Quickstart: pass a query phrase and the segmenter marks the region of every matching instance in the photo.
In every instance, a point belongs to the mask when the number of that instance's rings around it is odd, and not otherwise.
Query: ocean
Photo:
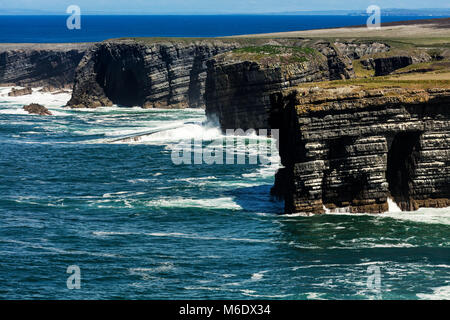
[[[366,16],[333,16],[329,15],[321,16],[279,15],[228,15],[182,16],[178,15],[170,16],[103,16],[81,15],[81,29],[70,30],[65,26],[69,15],[53,16],[6,16],[0,16],[0,43],[42,43],[53,42],[57,43],[72,42],[89,42],[102,41],[107,39],[125,37],[215,37],[237,35],[304,30],[359,25],[365,25],[367,20]],[[381,22],[389,22],[406,20],[429,19],[430,16],[407,17],[403,16],[381,16]]]
[[[332,213],[319,216],[283,215],[283,203],[270,197],[275,172],[280,166],[278,154],[268,155],[268,164],[214,165],[175,165],[171,160],[172,151],[180,139],[204,137],[204,148],[210,148],[210,142],[223,136],[216,126],[204,125],[205,113],[200,109],[166,110],[115,107],[72,110],[63,107],[70,98],[70,94],[35,93],[21,97],[8,97],[9,87],[0,90],[0,299],[450,299],[450,209],[422,209],[417,212],[399,212],[395,204],[391,203],[390,212],[379,215]],[[286,31],[365,24],[366,17],[325,16],[82,16],[82,29],[69,31],[65,26],[66,16],[1,16],[0,21],[0,42],[82,42],[129,36],[166,36],[205,37]],[[176,125],[176,128],[130,143],[113,142],[118,138],[152,129],[156,131]],[[26,114],[21,107],[32,102],[43,104],[51,110],[54,116],[44,117]],[[72,265],[80,270],[80,289],[71,290],[69,285]],[[382,21],[403,21],[406,17],[385,17]],[[236,137],[244,142],[253,139],[273,140],[259,137]]]
[[[175,165],[171,160],[171,151],[182,138],[205,138],[204,146],[208,148],[211,141],[222,136],[217,127],[201,125],[205,119],[204,111],[196,109],[166,110],[115,107],[73,110],[62,107],[71,95],[34,92],[24,97],[7,97],[8,88],[0,88],[0,299],[450,299],[450,209],[422,209],[418,212],[399,212],[393,203],[389,212],[381,215],[334,213],[319,216],[281,215],[283,203],[269,196],[279,162],[277,154],[269,154],[271,162],[266,164],[218,165]],[[119,137],[174,125],[178,127],[131,143],[112,142]],[[44,117],[26,114],[21,107],[31,102],[38,102],[48,107],[54,116]],[[71,265],[80,269],[80,289],[70,290],[67,284]],[[371,280],[374,271],[379,273],[378,283]],[[241,136],[239,139],[268,139]]]

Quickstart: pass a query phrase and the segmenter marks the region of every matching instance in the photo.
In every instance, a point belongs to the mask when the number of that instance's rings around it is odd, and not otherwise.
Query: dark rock
[[[373,61],[375,72],[375,76],[382,76],[387,75],[398,69],[406,67],[410,65],[424,62],[428,62],[432,60],[431,56],[424,52],[415,52],[410,55],[399,55],[385,57],[375,58],[374,57]]]
[[[368,59],[364,59],[360,60],[361,65],[367,70],[374,70],[375,68],[375,63],[373,58],[366,58]]]
[[[362,91],[349,87],[334,89],[322,89],[318,91],[300,90],[275,94],[272,98],[274,108],[279,110],[279,123],[274,125],[280,129],[279,151],[284,168],[278,172],[273,193],[285,199],[286,212],[324,213],[325,209],[346,208],[351,212],[384,212],[388,210],[387,198],[392,197],[403,210],[415,210],[421,207],[444,207],[450,205],[450,112],[447,106],[450,102],[450,89],[419,90],[391,89]]]
[[[272,58],[272,62],[266,63],[267,58],[263,58],[261,62],[252,57],[260,58],[261,54],[245,56],[233,53],[225,53],[208,62],[208,67],[206,85],[206,115],[210,121],[218,121],[222,130],[231,129],[271,129],[271,119],[278,116],[271,112],[271,106],[270,95],[275,92],[307,82],[350,78],[354,76],[350,59],[341,55],[328,42],[316,42],[313,54],[306,55],[303,62],[290,61],[282,63],[285,53],[279,54]]]
[[[0,44],[0,83],[12,83],[18,86],[37,87],[50,85],[55,87],[62,88],[73,84],[74,75],[77,66],[90,44]]]
[[[52,113],[45,107],[41,105],[33,103],[22,108],[30,114],[33,114],[45,116],[48,115],[52,115]]]
[[[329,76],[328,75],[328,80],[337,80],[353,78],[354,74],[352,62],[350,58],[340,52],[332,43],[319,41],[314,44],[314,48],[320,51],[327,59]]]
[[[204,107],[204,84],[206,76],[206,60],[218,54],[235,48],[237,44],[223,42],[216,40],[208,41],[174,42],[147,43],[130,41],[112,41],[98,44],[91,49],[82,60],[77,69],[72,98],[67,105],[74,108],[85,107],[90,108],[117,104],[125,106],[141,106],[147,108],[165,108]]]
[[[380,76],[387,75],[396,70],[410,65],[414,63],[411,56],[391,56],[393,57],[388,57],[378,58],[374,59],[375,71],[375,76]]]

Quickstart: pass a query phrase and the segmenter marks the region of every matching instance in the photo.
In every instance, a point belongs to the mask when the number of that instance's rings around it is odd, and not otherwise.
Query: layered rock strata
[[[84,54],[91,44],[0,44],[0,84],[13,85],[27,87],[52,86],[58,88],[71,87],[75,76],[75,71]]]
[[[360,60],[364,68],[369,69],[373,69],[375,72],[374,76],[384,76],[390,74],[395,71],[413,64],[428,62],[432,60],[431,56],[425,52],[421,51],[417,51],[412,54],[396,54],[388,56],[382,57],[371,57],[365,58]]]
[[[377,213],[388,211],[388,197],[392,197],[403,210],[415,210],[421,207],[444,207],[450,205],[450,102],[450,88],[421,90],[393,89],[362,90],[356,87],[345,87],[337,89],[301,89],[272,95],[273,108],[278,109],[280,116],[275,126],[280,128],[280,155],[284,168],[278,171],[273,193],[285,199],[285,213],[301,212],[306,213],[323,213],[328,209],[345,208],[350,212],[362,212]]]
[[[206,72],[206,61],[217,54],[234,49],[238,44],[216,40],[202,41],[158,42],[148,43],[129,40],[130,41],[109,41],[95,45],[84,57],[77,69],[72,98],[67,105],[74,108],[83,107],[89,108],[116,104],[126,106],[141,106],[147,108],[179,108],[190,107],[195,108],[204,106],[204,96]]]
[[[271,128],[271,112],[270,95],[275,92],[307,82],[350,78],[354,76],[352,65],[350,59],[342,55],[332,46],[325,42],[315,43],[315,48],[299,47],[282,47],[246,49],[248,51],[237,51],[221,55],[209,61],[206,83],[206,113],[209,120],[218,121],[222,130],[231,129],[264,129]]]

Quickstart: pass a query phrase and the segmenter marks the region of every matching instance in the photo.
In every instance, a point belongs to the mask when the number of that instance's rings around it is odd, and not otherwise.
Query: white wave
[[[219,128],[214,127],[210,127],[194,124],[187,124],[179,128],[168,130],[160,132],[146,136],[141,137],[138,141],[142,143],[171,142],[175,142],[192,139],[201,139],[204,141],[209,141],[220,138],[222,134]],[[156,128],[158,129],[164,130],[164,128]]]
[[[444,286],[440,287],[432,288],[433,292],[434,293],[420,293],[416,295],[419,299],[428,300],[450,300],[450,286]]]
[[[399,220],[431,224],[439,224],[450,225],[450,207],[446,208],[438,208],[440,209],[432,208],[422,208],[417,211],[413,212],[386,213],[376,216],[382,218],[388,217]]]
[[[176,197],[178,198],[163,198],[154,200],[147,202],[147,205],[153,207],[178,208],[201,208],[234,209],[238,210],[243,208],[233,201],[233,198],[229,197],[218,198],[210,199],[195,199]]]
[[[281,217],[283,218],[300,217],[312,217],[317,216],[317,215],[313,213],[300,212],[298,213],[286,214]]]
[[[352,214],[350,209],[349,207],[345,207],[329,209],[324,206],[325,212],[327,214]]]
[[[410,212],[406,211],[395,212],[377,213],[350,213],[347,208],[341,208],[338,210],[326,210],[326,214],[333,215],[364,216],[368,216],[380,219],[390,218],[400,220],[415,222],[434,224],[441,224],[450,225],[450,207],[445,208],[421,208],[417,211]],[[313,215],[307,215],[300,213],[299,214],[285,215],[288,216],[315,216]]]
[[[342,246],[333,246],[327,247],[327,249],[332,250],[351,250],[358,249],[381,248],[412,248],[417,247],[419,246],[408,243],[373,243],[370,239],[366,242],[362,240],[357,243],[353,242],[341,242]]]
[[[258,243],[268,243],[266,242],[274,243],[274,241],[267,239],[238,238],[224,237],[218,237],[203,235],[194,234],[190,234],[175,232],[154,232],[150,233],[134,232],[125,232],[103,231],[96,231],[91,234],[101,237],[114,236],[126,236],[130,235],[141,236],[145,236],[163,238],[179,238],[183,239],[206,240],[231,241],[241,242]]]
[[[124,235],[132,235],[135,233],[127,232],[110,232],[100,231],[96,231],[92,233],[93,235],[102,237],[107,236]]]
[[[402,212],[401,208],[396,204],[394,200],[389,197],[388,200],[388,209],[389,207],[388,212],[394,213],[392,212]]]
[[[324,298],[320,298],[323,296],[323,293],[319,293],[311,292],[312,293],[307,293],[306,299],[307,298],[309,300],[321,300]]]
[[[122,191],[114,193],[109,193],[103,194],[102,198],[111,198],[116,197],[120,198],[127,197],[131,197],[145,194],[145,192],[139,192],[125,191]]]
[[[251,276],[251,280],[253,281],[257,281],[262,279],[265,276],[263,275],[269,271],[261,271],[257,273],[255,273]]]
[[[257,179],[266,178],[273,178],[275,174],[281,167],[281,160],[279,155],[278,154],[278,150],[276,153],[272,153],[270,156],[263,160],[265,163],[269,163],[261,166],[253,172],[244,174],[242,174],[242,177],[247,178],[259,178]]]
[[[0,87],[0,95],[2,100],[2,104],[13,104],[26,105],[32,103],[38,103],[45,106],[64,106],[70,100],[71,96],[71,92],[54,94],[55,93],[43,92],[39,92],[40,88],[33,88],[32,94],[23,96],[13,97],[8,96],[8,93],[11,91],[12,87]],[[17,86],[14,88],[22,88]]]
[[[133,184],[144,183],[149,183],[153,180],[149,179],[131,179],[129,180],[126,181]],[[155,175],[157,174],[153,175],[153,176],[157,176]]]
[[[189,286],[184,288],[186,290],[197,290],[214,291],[223,291],[234,292],[237,290],[224,288],[218,287],[213,287],[195,286]]]
[[[268,299],[280,299],[288,297],[293,295],[294,294],[289,294],[271,295],[259,294],[251,293],[251,290],[241,290],[242,294],[248,296],[259,298]]]
[[[0,114],[18,115],[28,115],[29,113],[21,108],[6,108],[4,109],[0,109]]]
[[[173,271],[175,268],[172,262],[164,262],[160,264],[160,266],[149,268],[130,268],[129,271],[130,274],[135,275],[143,276],[154,273],[165,273]]]

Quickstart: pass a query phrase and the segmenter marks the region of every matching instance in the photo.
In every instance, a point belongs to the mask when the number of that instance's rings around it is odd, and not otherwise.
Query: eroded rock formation
[[[30,114],[42,115],[43,116],[52,115],[52,113],[45,107],[39,104],[33,103],[32,104],[25,106],[22,108]]]
[[[333,44],[341,53],[354,60],[359,59],[365,56],[374,54],[379,53],[389,52],[391,48],[388,44],[383,43],[379,42],[351,42],[347,41],[343,42],[337,41],[333,43]]]
[[[89,44],[0,44],[0,84],[4,84],[31,87],[45,86],[50,85],[59,88],[69,87],[72,86],[75,74],[75,70],[87,49],[92,45]]]
[[[421,90],[393,89],[362,90],[357,87],[344,87],[336,89],[301,89],[272,95],[273,107],[280,111],[277,126],[280,130],[280,155],[284,168],[278,172],[273,192],[285,199],[286,212],[324,213],[325,209],[346,208],[351,212],[385,212],[388,208],[387,198],[392,196],[403,210],[415,210],[421,207],[444,207],[450,205],[450,104],[450,88]]]
[[[379,57],[374,56],[361,59],[361,63],[365,69],[374,69],[375,73],[374,76],[384,76],[390,74],[395,71],[413,64],[428,62],[432,60],[431,56],[425,52],[421,51],[416,51],[411,53],[405,54],[395,54]]]
[[[222,130],[231,129],[264,129],[271,128],[271,114],[270,95],[275,92],[307,82],[342,79],[347,79],[354,76],[351,60],[347,57],[340,54],[329,42],[316,42],[314,48],[302,47],[270,47],[248,48],[223,54],[209,61],[206,85],[206,114],[210,120],[218,120]]]
[[[207,41],[196,41],[192,40],[175,42],[138,42],[130,40],[128,41],[113,41],[96,44],[84,57],[77,69],[72,98],[67,105],[74,108],[83,107],[88,108],[116,104],[126,106],[135,106],[165,108],[204,107],[204,85],[206,74],[206,60],[218,54],[236,47],[235,43],[215,40]]]
[[[12,88],[10,92],[9,91],[8,96],[12,97],[16,97],[21,96],[28,95],[32,94],[32,89],[28,87],[26,88],[19,89],[17,88]]]

